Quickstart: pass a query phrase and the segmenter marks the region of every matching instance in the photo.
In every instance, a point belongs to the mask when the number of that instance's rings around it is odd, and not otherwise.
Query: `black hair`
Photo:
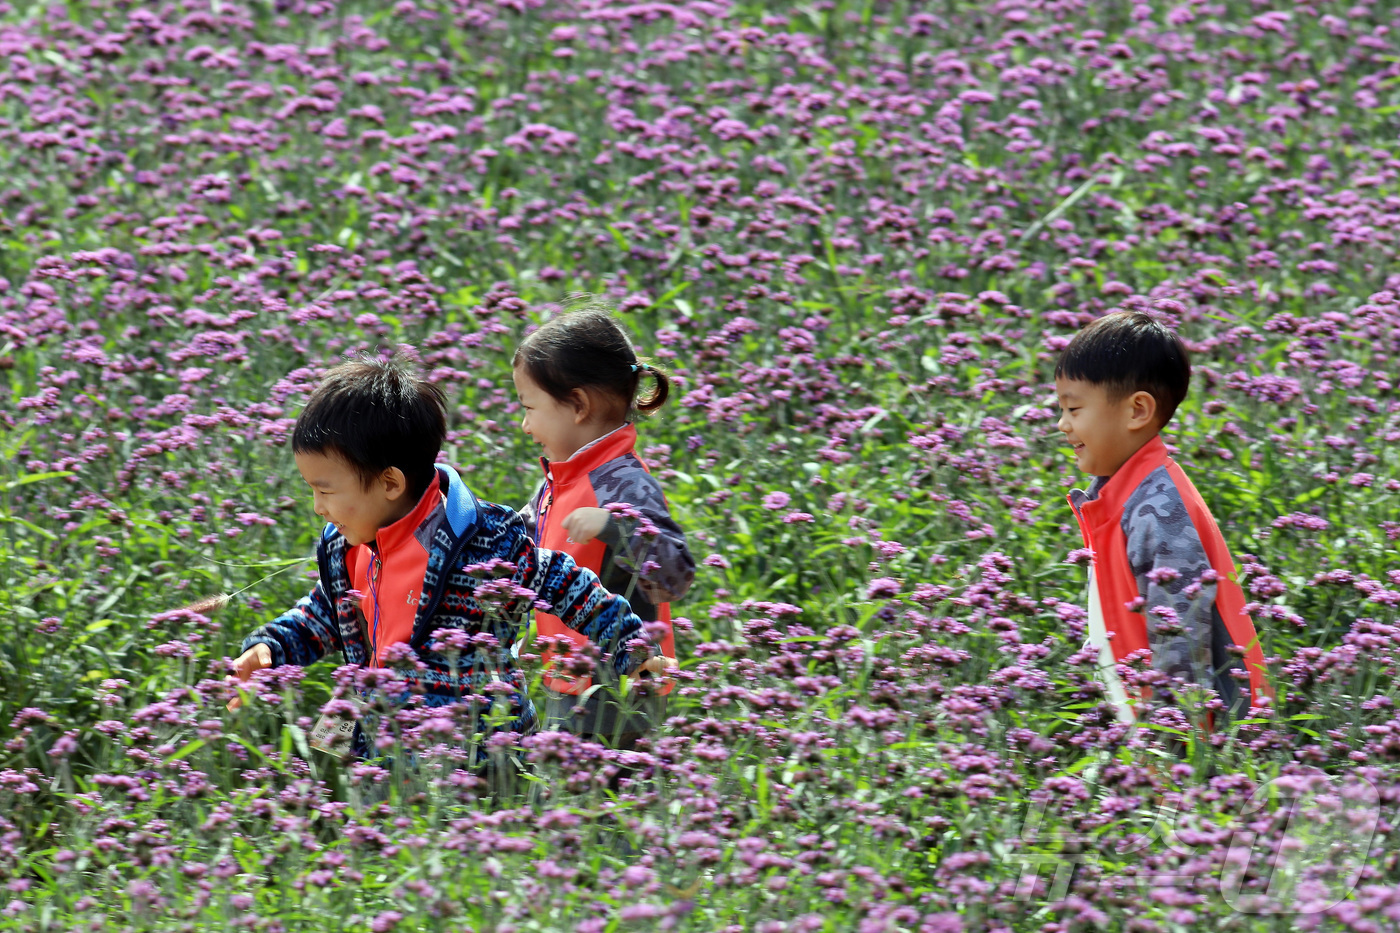
[[[389,357],[362,356],[328,370],[297,419],[291,439],[294,453],[338,454],[359,476],[366,490],[389,467],[398,467],[407,479],[409,492],[415,502],[436,478],[435,462],[447,435],[445,396],[440,388],[424,379],[409,347],[400,347]]]
[[[630,418],[634,412],[649,414],[660,408],[669,397],[671,381],[667,373],[655,364],[638,356],[622,326],[609,309],[597,306],[585,306],[575,310],[567,311],[551,319],[523,340],[513,355],[513,367],[522,369],[534,383],[558,401],[567,402],[576,389],[595,390],[614,401],[617,417]],[[644,398],[637,398],[643,375],[650,375],[655,383],[651,393]]]
[[[1168,422],[1188,392],[1191,376],[1190,354],[1182,340],[1154,317],[1142,311],[1113,312],[1092,322],[1078,333],[1065,348],[1056,365],[1054,377],[1083,381],[1106,388],[1112,400],[1119,400],[1132,392],[1145,391],[1154,397],[1161,425]]]

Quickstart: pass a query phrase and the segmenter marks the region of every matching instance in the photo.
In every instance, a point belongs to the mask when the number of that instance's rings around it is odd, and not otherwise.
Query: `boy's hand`
[[[657,679],[656,683],[662,687],[674,681],[674,677],[668,674],[668,671],[676,671],[680,668],[675,658],[657,656],[649,659],[634,671],[634,675],[639,676],[644,673],[652,674]]]
[[[241,655],[234,662],[234,672],[240,682],[246,682],[254,672],[272,667],[272,659],[270,647],[265,644],[257,644]],[[234,711],[242,707],[241,698],[235,696],[227,705],[228,711]]]
[[[606,526],[611,514],[607,509],[586,507],[577,509],[564,519],[562,526],[568,537],[570,543],[585,543],[597,537]]]

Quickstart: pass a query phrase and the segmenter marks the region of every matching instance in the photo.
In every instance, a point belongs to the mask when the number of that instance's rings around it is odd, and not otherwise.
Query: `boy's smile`
[[[389,526],[412,510],[413,506],[402,479],[402,473],[394,467],[374,479],[366,490],[359,474],[341,457],[324,453],[303,452],[294,454],[299,473],[312,489],[315,514],[336,526],[351,547],[374,542],[380,528]]]
[[[1074,453],[1077,465],[1093,476],[1111,476],[1158,431],[1155,400],[1148,392],[1130,393],[1115,401],[1105,385],[1060,377],[1055,380],[1056,393],[1061,412],[1057,426],[1065,435]]]

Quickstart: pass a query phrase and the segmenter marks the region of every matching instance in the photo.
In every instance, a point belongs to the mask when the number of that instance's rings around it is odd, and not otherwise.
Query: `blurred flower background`
[[[1399,14],[1386,3],[818,0],[803,4],[581,0],[186,0],[0,4],[0,619],[0,929],[621,931],[1344,930],[1393,930],[1400,915],[1397,655],[1400,651],[1399,270]],[[577,291],[612,300],[646,352],[677,374],[679,399],[641,427],[642,447],[703,565],[676,623],[685,676],[648,747],[625,754],[546,733],[492,750],[530,766],[512,797],[461,768],[471,711],[383,710],[402,750],[394,763],[343,764],[306,746],[312,721],[370,675],[327,665],[259,674],[251,704],[231,715],[225,663],[245,633],[306,591],[318,527],[286,446],[292,419],[320,373],[350,353],[410,343],[453,401],[449,460],[483,497],[522,506],[539,470],[509,380],[514,342]],[[1176,325],[1195,351],[1196,382],[1165,437],[1222,522],[1275,678],[1280,701],[1207,743],[1191,738],[1200,705],[1158,712],[1132,734],[1114,721],[1082,652],[1085,569],[1064,492],[1083,482],[1056,436],[1050,377],[1056,353],[1082,324],[1110,308],[1146,308]],[[1305,823],[1345,830],[1308,849],[1271,789],[1305,802]]]

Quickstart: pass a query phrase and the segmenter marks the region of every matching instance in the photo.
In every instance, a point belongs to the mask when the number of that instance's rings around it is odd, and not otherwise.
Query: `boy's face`
[[[565,460],[591,439],[586,421],[578,408],[553,397],[536,383],[521,366],[513,370],[513,378],[519,400],[525,411],[521,424],[522,430],[543,448],[543,454],[549,461]]]
[[[304,452],[295,454],[295,460],[300,473],[312,490],[314,511],[317,515],[336,526],[351,547],[376,541],[378,530],[392,524],[412,510],[402,473],[396,468],[387,469],[365,489],[359,474],[342,458],[334,454]]]
[[[1119,400],[1113,400],[1105,386],[1080,380],[1057,378],[1055,384],[1061,415],[1057,425],[1072,446],[1078,467],[1093,476],[1112,476],[1134,454],[1157,433],[1156,402],[1150,393],[1140,391],[1128,394]]]

